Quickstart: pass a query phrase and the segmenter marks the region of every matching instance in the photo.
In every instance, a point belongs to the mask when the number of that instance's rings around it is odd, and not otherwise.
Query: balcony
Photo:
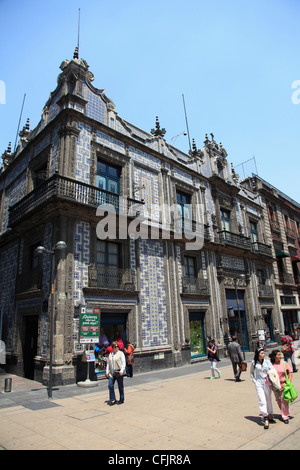
[[[240,234],[236,234],[225,230],[223,231],[218,232],[220,240],[220,243],[225,243],[225,245],[229,245],[238,248],[242,249],[251,250],[251,242],[249,237],[246,237]]]
[[[203,233],[205,242],[210,240],[209,228],[208,224],[203,224],[194,220],[185,218],[179,218],[181,217],[174,219],[174,228],[176,232],[181,232],[190,236],[193,234],[195,236],[199,235],[201,232],[202,227],[203,229]]]
[[[296,239],[296,235],[294,231],[291,228],[287,227],[285,229],[286,232],[286,236],[295,240]]]
[[[31,269],[33,270],[20,274],[18,274],[16,278],[16,282],[15,293],[17,294],[34,291],[43,289],[42,288],[42,270],[41,268],[37,268],[35,269]]]
[[[294,278],[292,274],[284,273],[280,273],[279,276],[279,282],[283,284],[290,284],[294,285],[295,283]]]
[[[272,286],[263,284],[260,284],[258,288],[259,292],[259,297],[264,298],[274,298],[274,294]]]
[[[270,225],[272,230],[276,232],[280,233],[280,226],[278,222],[272,219],[269,219]]]
[[[182,278],[182,293],[187,294],[196,294],[205,296],[209,295],[209,292],[208,283],[207,279],[191,277],[187,276]]]
[[[88,287],[100,289],[112,289],[114,290],[132,292],[136,290],[136,275],[134,270],[128,269],[123,269],[115,267],[107,267],[92,265],[90,265],[88,271],[88,278],[89,282]]]
[[[273,256],[272,254],[272,250],[271,245],[267,245],[260,242],[255,242],[253,243],[252,244],[252,251],[255,253],[271,257]]]
[[[9,225],[12,225],[38,208],[43,204],[58,198],[59,199],[70,201],[96,208],[100,205],[109,204],[119,213],[120,209],[128,212],[129,208],[134,204],[143,204],[143,202],[128,198],[122,198],[118,195],[78,181],[56,174],[55,174],[24,197],[9,209]],[[120,207],[120,201],[127,203],[127,208]]]

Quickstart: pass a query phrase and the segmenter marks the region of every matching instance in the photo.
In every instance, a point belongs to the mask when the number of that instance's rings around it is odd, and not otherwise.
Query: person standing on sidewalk
[[[288,360],[291,359],[292,366],[294,374],[297,370],[295,361],[294,350],[293,340],[288,331],[286,330],[285,329],[285,333],[281,338],[281,343],[283,347],[282,350],[284,357],[285,362],[288,363]]]
[[[208,351],[207,355],[211,365],[211,379],[215,379],[215,370],[218,374],[219,378],[221,377],[221,373],[219,369],[216,366],[218,359],[217,351],[217,347],[214,342],[214,340],[210,340],[208,344],[207,351]]]
[[[126,366],[125,356],[123,352],[119,350],[119,347],[117,341],[113,341],[111,345],[112,351],[108,357],[106,369],[106,376],[109,380],[108,384],[109,392],[109,405],[120,404],[124,403],[124,391],[123,376]],[[119,402],[116,401],[114,388],[114,384],[117,379],[120,398]]]
[[[241,381],[240,377],[241,373],[239,366],[243,361],[243,358],[240,346],[238,342],[237,336],[233,336],[232,338],[232,342],[230,342],[227,349],[228,349],[228,353],[232,364],[235,380],[236,382],[240,382]]]
[[[272,416],[273,411],[271,395],[271,385],[268,379],[268,370],[273,368],[271,362],[265,359],[265,352],[263,348],[258,348],[255,352],[254,358],[251,364],[250,373],[251,379],[255,386],[259,401],[259,405],[260,415],[264,421],[264,428],[267,429],[269,428],[269,422],[274,420]]]
[[[282,360],[282,353],[278,350],[273,350],[269,355],[272,364],[278,374],[280,382],[280,387],[281,385],[280,391],[278,394],[274,392],[275,398],[278,405],[281,411],[282,420],[285,424],[289,424],[289,403],[283,399],[282,394],[283,389],[286,382],[285,368],[287,373],[289,381],[292,381],[292,369],[290,365],[285,361],[285,365]]]
[[[133,373],[134,355],[134,347],[128,340],[126,343],[126,348],[125,348],[127,367],[126,365],[127,376],[132,378],[133,377]]]

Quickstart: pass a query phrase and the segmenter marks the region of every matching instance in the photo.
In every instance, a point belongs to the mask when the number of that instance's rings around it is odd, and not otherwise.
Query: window
[[[42,184],[47,178],[47,163],[46,163],[38,169],[34,171],[34,178],[33,185],[34,183],[34,188],[36,188]]]
[[[274,210],[272,206],[268,206],[269,213],[269,217],[271,221],[276,222],[277,222],[276,212]]]
[[[97,239],[96,254],[97,285],[102,288],[119,289],[122,281],[122,273],[120,269],[120,246],[118,243],[108,242]]]
[[[96,257],[96,262],[97,266],[102,267],[113,267],[118,268],[120,264],[120,253],[119,244],[117,243],[108,242],[100,240],[97,240]]]
[[[230,211],[222,209],[221,210],[221,214],[222,224],[223,230],[230,232],[231,232],[230,214]]]
[[[194,277],[196,277],[195,258],[186,256],[184,257],[185,269],[185,275],[188,277],[196,278]]]
[[[250,226],[251,238],[252,242],[254,245],[255,249],[258,249],[258,244],[257,246],[258,239],[257,224],[254,222],[250,221]]]
[[[296,298],[293,296],[282,296],[280,297],[281,301],[281,305],[296,305]]]
[[[265,278],[264,271],[261,269],[257,269],[257,274],[259,285],[261,286],[265,284]]]
[[[36,251],[36,248],[42,244],[40,243],[36,243],[30,247],[30,269],[33,270],[37,269],[39,266],[39,256]]]
[[[192,229],[192,217],[191,196],[189,195],[179,191],[178,190],[176,194],[177,200],[177,209],[178,213],[177,215],[178,219],[182,222],[182,228],[184,232],[188,230],[189,231],[193,230]]]
[[[291,229],[289,219],[290,218],[286,215],[284,215],[284,222],[286,230],[287,231]]]
[[[99,160],[97,162],[97,172],[96,185],[101,189],[111,192],[115,194],[120,194],[120,179],[121,169],[118,167]]]

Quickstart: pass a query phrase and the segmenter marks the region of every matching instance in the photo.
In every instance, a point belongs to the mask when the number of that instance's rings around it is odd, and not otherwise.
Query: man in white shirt
[[[117,403],[120,404],[124,403],[124,392],[123,375],[126,368],[126,362],[124,353],[121,351],[119,351],[118,343],[115,341],[111,343],[112,351],[108,357],[106,369],[106,376],[109,381],[108,385],[109,391],[109,405],[111,406]],[[114,384],[117,379],[120,398],[118,402],[117,402],[115,397]]]

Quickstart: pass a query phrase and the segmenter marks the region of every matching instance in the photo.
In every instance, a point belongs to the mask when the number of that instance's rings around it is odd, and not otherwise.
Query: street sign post
[[[83,362],[87,362],[87,379],[83,382],[78,382],[76,385],[86,387],[97,386],[97,381],[91,381],[89,378],[89,372],[90,362],[95,362],[95,353],[93,349],[88,349],[88,345],[91,344],[99,343],[100,337],[100,308],[90,307],[81,307],[80,312],[80,321],[79,338],[81,344],[87,344],[86,349],[83,355]]]

